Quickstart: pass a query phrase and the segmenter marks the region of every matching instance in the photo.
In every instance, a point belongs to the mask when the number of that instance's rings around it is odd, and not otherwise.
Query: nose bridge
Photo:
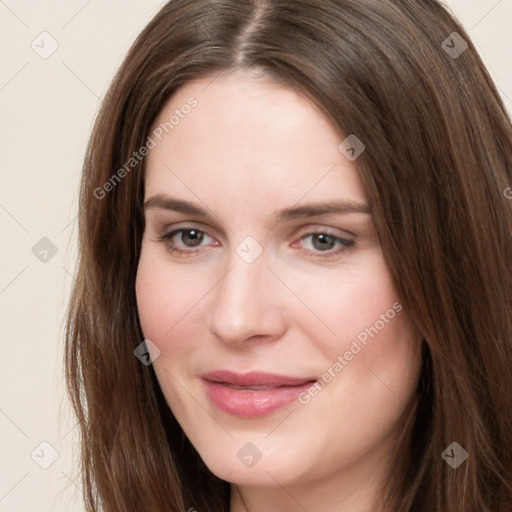
[[[218,301],[223,303],[229,308],[248,303],[256,304],[257,299],[261,298],[259,291],[259,283],[263,278],[263,271],[267,271],[261,260],[258,262],[254,262],[249,264],[245,262],[235,253],[230,260],[229,273],[220,285]]]
[[[267,339],[274,338],[284,331],[284,323],[281,317],[283,311],[277,305],[278,297],[274,288],[276,281],[268,278],[272,275],[268,270],[265,254],[261,254],[254,259],[246,258],[244,252],[239,249],[231,253],[229,261],[229,271],[216,287],[211,303],[208,321],[209,329],[226,343],[235,344],[257,336]],[[244,249],[243,243],[240,248]]]

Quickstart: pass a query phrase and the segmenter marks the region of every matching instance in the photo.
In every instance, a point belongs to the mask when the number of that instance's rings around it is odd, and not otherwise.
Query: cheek
[[[309,330],[312,339],[318,339],[321,328],[325,347],[338,353],[349,348],[352,341],[357,340],[363,345],[378,334],[395,330],[399,332],[406,326],[403,322],[404,311],[388,270],[380,254],[376,253],[369,256],[364,262],[349,269],[334,273],[321,279],[321,285],[312,286],[312,280],[305,275],[303,283],[303,294],[315,315],[316,319],[311,315],[304,317],[303,327]]]
[[[165,304],[168,298],[165,292],[166,287],[164,282],[161,278],[157,280],[157,272],[147,265],[144,256],[141,256],[137,273],[136,284],[136,294],[139,317],[144,336],[154,342],[160,339],[165,330],[169,328],[169,321],[166,315],[162,314],[168,307],[172,307],[172,304]]]
[[[164,341],[172,339],[175,330],[187,325],[187,316],[197,303],[202,291],[197,280],[191,279],[178,269],[174,272],[170,272],[167,264],[156,258],[152,258],[150,252],[143,250],[139,263],[136,281],[136,291],[137,303],[140,321],[144,336],[158,345],[162,345]]]
[[[320,293],[315,293],[309,288],[308,298],[312,307],[324,325],[312,317],[300,320],[302,332],[307,332],[309,340],[314,340],[323,357],[323,373],[331,388],[345,394],[349,388],[357,403],[365,403],[370,396],[376,400],[395,400],[393,393],[405,399],[415,385],[421,363],[419,334],[410,320],[404,307],[401,303],[387,267],[378,253],[363,266],[351,272],[341,273],[334,279],[325,279]],[[390,395],[386,385],[394,391]]]

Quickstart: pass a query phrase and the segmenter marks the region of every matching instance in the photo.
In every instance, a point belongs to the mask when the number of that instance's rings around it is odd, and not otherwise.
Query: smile
[[[296,400],[300,394],[310,388],[317,379],[311,378],[298,378],[260,372],[252,372],[245,374],[239,374],[224,370],[205,374],[201,376],[205,386],[206,393],[210,401],[220,410],[231,415],[247,418],[255,418],[269,415]]]

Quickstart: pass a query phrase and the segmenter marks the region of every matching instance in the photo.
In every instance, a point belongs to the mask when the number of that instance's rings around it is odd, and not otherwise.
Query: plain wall
[[[76,468],[76,430],[67,405],[63,382],[63,320],[71,286],[76,258],[76,231],[77,197],[81,165],[90,129],[102,98],[115,71],[137,34],[165,2],[154,0],[105,1],[51,0],[41,3],[6,0],[0,2],[0,131],[1,149],[0,223],[2,235],[0,257],[0,313],[1,317],[0,390],[0,512],[79,512],[83,510]],[[495,80],[508,107],[512,112],[512,61],[510,57],[512,0],[453,0],[448,3],[469,32]],[[57,43],[58,47],[52,55],[48,54]]]

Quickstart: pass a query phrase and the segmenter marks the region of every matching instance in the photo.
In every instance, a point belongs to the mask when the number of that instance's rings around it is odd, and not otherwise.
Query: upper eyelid
[[[176,223],[171,226],[167,225],[160,229],[159,231],[164,234],[167,234],[178,231],[195,230],[200,231],[212,237],[211,230],[206,227],[200,222],[189,221],[185,221],[181,223]]]
[[[356,235],[346,230],[340,228],[330,227],[324,227],[318,228],[310,227],[306,227],[298,230],[298,236],[302,237],[304,236],[316,234],[327,234],[334,237],[341,238],[345,238],[340,232],[346,233],[347,235],[352,237],[356,237]]]
[[[280,220],[270,225],[268,231],[272,231],[279,225],[284,229],[288,229],[290,225],[302,224],[306,223],[310,225],[325,225],[323,221],[334,218],[339,219],[354,215],[358,217],[363,214],[371,219],[370,209],[364,205],[359,207],[358,204],[346,203],[347,209],[343,213],[333,212],[317,212]],[[214,231],[221,234],[222,237],[226,236],[227,231],[233,232],[228,224],[220,219],[216,216],[211,217],[207,215],[206,217],[200,214],[183,212],[176,210],[153,207],[145,209],[144,215],[147,225],[158,221],[153,221],[153,214],[166,213],[172,212],[181,216],[189,216],[198,220],[186,220],[178,221],[175,223],[187,222],[196,223],[202,226],[207,225]],[[329,228],[343,231],[356,238],[356,234],[345,229],[339,228],[333,226]]]
[[[356,237],[357,235],[346,229],[338,227],[322,225],[321,223],[311,223],[306,226],[301,227],[294,230],[297,233],[305,234],[318,233],[326,233],[328,232],[334,236],[339,236],[337,232],[343,232],[350,236]],[[186,230],[189,229],[196,229],[212,236],[212,231],[220,231],[215,226],[212,230],[210,227],[199,221],[180,221],[182,222],[172,223],[172,230],[169,225],[168,225],[158,231],[162,232],[167,231],[170,232],[182,229]],[[224,232],[220,230],[221,237],[225,236]],[[331,233],[332,231],[336,233]]]
[[[193,227],[180,227],[171,229],[167,231],[163,231],[162,237],[169,238],[178,234],[182,232],[191,231],[195,230],[200,232],[213,239],[217,238],[210,234],[207,230],[195,227],[191,226]]]

